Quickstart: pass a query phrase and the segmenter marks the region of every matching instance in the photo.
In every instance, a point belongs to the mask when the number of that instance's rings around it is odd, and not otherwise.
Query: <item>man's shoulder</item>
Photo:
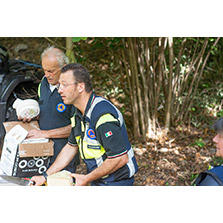
[[[103,114],[107,113],[111,113],[116,111],[117,109],[110,101],[102,97],[97,97],[95,101],[96,103],[93,110],[91,111],[95,114],[103,115]]]
[[[44,75],[40,83],[40,87],[44,87],[42,86],[46,87],[49,87],[49,84],[47,79]]]

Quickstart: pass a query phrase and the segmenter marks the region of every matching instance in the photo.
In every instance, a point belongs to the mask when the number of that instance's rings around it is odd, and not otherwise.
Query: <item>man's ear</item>
[[[81,93],[85,90],[85,84],[83,83],[79,83],[78,86],[78,92]]]

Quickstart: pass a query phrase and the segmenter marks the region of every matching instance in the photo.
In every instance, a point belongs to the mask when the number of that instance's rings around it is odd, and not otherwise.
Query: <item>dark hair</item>
[[[88,93],[92,91],[92,87],[90,75],[88,71],[83,65],[75,63],[70,63],[72,64],[68,64],[63,67],[62,66],[61,73],[64,73],[70,70],[73,72],[73,75],[75,79],[78,83],[85,83],[85,89]]]
[[[218,133],[219,133],[223,132],[223,118],[221,118],[217,120],[212,126],[213,129]]]

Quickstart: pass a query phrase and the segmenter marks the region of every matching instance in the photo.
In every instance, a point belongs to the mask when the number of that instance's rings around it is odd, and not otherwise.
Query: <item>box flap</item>
[[[45,156],[53,156],[54,152],[53,147],[54,143],[51,139],[48,143],[40,143],[24,144],[20,144],[19,147],[19,156],[22,157],[28,157]]]
[[[32,121],[29,123],[24,123],[21,121],[13,121],[11,122],[3,122],[4,128],[5,126],[6,133],[10,131],[14,126],[19,125],[24,128],[24,129],[28,131],[32,129],[39,129],[39,126],[37,121]]]
[[[48,140],[50,141],[46,143],[33,143],[23,144],[19,144],[19,156],[22,157],[26,157],[45,156],[53,156],[54,152],[54,151],[53,147],[54,143],[52,140]],[[39,126],[37,121],[32,121],[28,123],[24,123],[21,121],[14,121],[10,122],[4,122],[3,124],[7,134],[14,126],[19,125],[25,129],[27,131],[28,131],[35,128],[35,129],[39,129]]]

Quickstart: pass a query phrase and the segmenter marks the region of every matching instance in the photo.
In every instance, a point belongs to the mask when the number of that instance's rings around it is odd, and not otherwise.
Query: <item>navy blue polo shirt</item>
[[[95,128],[96,137],[99,142],[104,148],[106,151],[107,158],[113,158],[124,154],[127,153],[127,146],[125,141],[124,140],[121,127],[118,120],[114,118],[114,122],[107,122],[101,125],[97,128]],[[82,135],[81,134],[81,121],[83,121],[84,123],[85,116],[88,110],[90,109],[92,101],[94,100],[94,94],[92,93],[91,97],[90,97],[85,111],[85,115],[83,117],[80,111],[81,110],[76,109],[75,120],[76,125],[73,129],[72,127],[71,133],[68,139],[69,144],[73,145],[77,145],[76,138],[74,137]],[[113,134],[109,137],[106,136],[106,133],[108,133],[110,132]],[[106,113],[104,114],[108,114],[110,113]]]
[[[64,127],[70,124],[71,124],[70,119],[73,115],[75,110],[73,105],[65,105],[59,93],[57,88],[55,88],[52,93],[51,91],[47,79],[44,77],[41,83],[40,90],[39,107],[40,105],[39,125],[41,130],[49,130],[57,128]],[[57,156],[60,152],[67,142],[67,138],[53,138],[54,144],[54,154],[52,158],[51,157],[50,165],[54,162]],[[79,164],[79,162],[78,154],[65,169],[66,169],[72,172],[75,172],[76,166],[75,162]]]
[[[74,146],[79,145],[79,149],[81,152],[83,160],[87,166],[87,171],[88,173],[92,171],[99,166],[106,159],[112,159],[123,155],[128,153],[129,160],[127,164],[123,166],[111,174],[103,178],[97,179],[92,185],[96,184],[100,186],[100,182],[107,185],[113,182],[124,180],[130,180],[129,184],[133,184],[133,175],[137,172],[138,168],[134,155],[133,150],[128,139],[123,117],[119,111],[107,100],[92,93],[89,99],[84,116],[77,108],[74,118],[73,123],[73,127],[70,135],[68,139],[68,144]],[[121,184],[124,185],[123,181]],[[102,152],[97,152],[97,150]]]

